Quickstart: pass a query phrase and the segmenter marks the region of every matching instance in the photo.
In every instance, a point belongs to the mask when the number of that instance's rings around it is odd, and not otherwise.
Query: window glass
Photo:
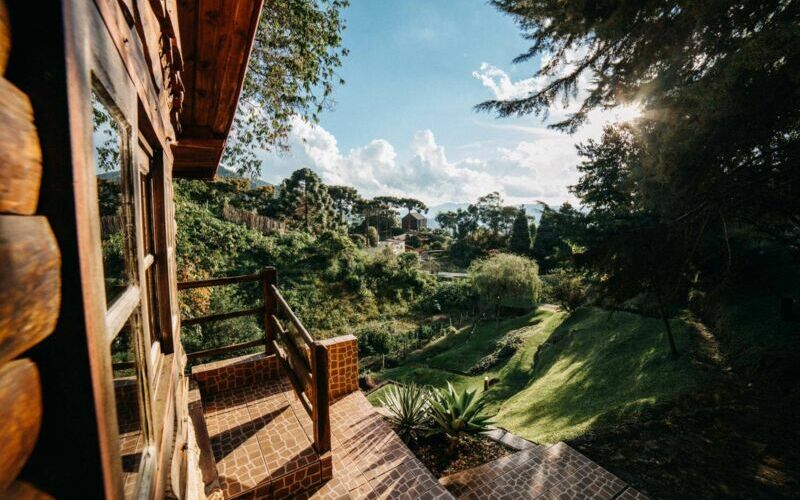
[[[128,283],[125,258],[128,234],[128,221],[124,207],[128,199],[123,188],[125,180],[122,165],[122,139],[120,126],[109,109],[95,92],[92,92],[93,140],[93,150],[96,169],[97,185],[101,230],[103,264],[107,305],[111,304],[125,289]]]
[[[144,417],[143,395],[140,380],[141,375],[140,353],[141,347],[136,344],[137,333],[139,326],[139,315],[136,311],[123,329],[111,343],[111,351],[114,393],[119,435],[119,448],[122,464],[122,478],[126,499],[133,496],[140,470],[144,451],[147,443],[147,430]]]

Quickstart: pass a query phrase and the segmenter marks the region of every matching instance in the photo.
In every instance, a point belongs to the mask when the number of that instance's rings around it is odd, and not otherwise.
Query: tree
[[[442,229],[450,231],[452,236],[457,236],[457,216],[456,212],[452,211],[444,211],[437,214],[435,218],[436,221]]]
[[[580,274],[564,269],[558,269],[547,276],[544,285],[544,294],[547,300],[552,302],[562,307],[566,312],[573,312],[586,301],[587,285],[585,280]]]
[[[528,219],[524,207],[519,209],[514,221],[509,242],[509,250],[513,253],[524,256],[529,256],[531,252],[532,246],[531,236],[528,224]]]
[[[358,192],[354,187],[337,185],[327,185],[328,192],[332,200],[341,222],[345,223],[362,199]]]
[[[580,198],[582,203],[595,211],[607,211],[614,212],[635,210],[643,205],[634,174],[641,166],[641,148],[631,126],[623,124],[615,126],[606,126],[599,142],[592,139],[577,146],[577,153],[584,158],[578,168],[581,176],[577,184],[570,187],[570,191]]]
[[[540,267],[541,272],[545,274],[558,267],[570,256],[570,247],[564,239],[563,234],[559,229],[559,223],[560,219],[557,211],[545,205],[541,217],[532,249],[532,253],[534,258]]]
[[[335,86],[345,83],[335,72],[348,52],[346,48],[341,47],[342,33],[345,27],[341,12],[348,6],[348,0],[267,0],[262,11],[237,112],[224,154],[223,163],[236,169],[243,175],[258,176],[262,162],[255,156],[258,149],[283,151],[288,148],[286,139],[292,127],[293,120],[300,118],[316,123],[320,113],[331,105],[331,96]]]
[[[526,95],[481,103],[477,109],[495,111],[501,116],[535,114],[545,117],[554,105],[577,100],[577,109],[551,127],[572,132],[586,121],[591,110],[634,103],[643,111],[634,129],[643,153],[635,179],[647,207],[671,224],[694,225],[723,235],[719,240],[727,245],[726,229],[734,223],[749,226],[774,238],[800,247],[800,175],[795,167],[800,161],[800,59],[800,37],[797,32],[800,4],[783,0],[704,2],[650,0],[588,4],[584,2],[493,0],[493,5],[514,17],[532,46],[514,61],[521,63],[547,53],[548,59],[534,75],[543,81]],[[695,234],[682,228],[672,233],[697,239]],[[586,88],[579,88],[579,82],[589,82]]]
[[[279,199],[279,204],[281,212],[288,221],[310,233],[316,234],[328,229],[338,227],[332,200],[328,193],[327,188],[313,171],[307,168],[302,168],[292,173],[292,175],[281,183]]]
[[[420,213],[427,213],[428,209],[427,205],[421,201],[414,198],[405,197],[407,198],[399,198],[399,205],[406,209],[409,214],[412,211],[416,211]]]
[[[368,226],[367,231],[367,241],[369,246],[374,248],[378,245],[379,239],[379,235],[377,229],[373,226]]]
[[[538,267],[535,262],[527,258],[509,254],[497,254],[488,258],[474,262],[470,267],[469,273],[478,293],[485,302],[493,307],[496,318],[499,318],[500,305],[507,301],[525,301],[533,303],[537,302],[541,286],[538,274]]]

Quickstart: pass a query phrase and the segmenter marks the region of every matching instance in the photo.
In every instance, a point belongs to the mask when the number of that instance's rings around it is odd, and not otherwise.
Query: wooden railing
[[[252,282],[261,282],[263,304],[258,307],[192,318],[182,319],[182,325],[187,326],[248,316],[257,316],[262,319],[265,333],[264,337],[252,341],[188,353],[189,360],[212,357],[260,346],[264,346],[267,353],[275,355],[292,384],[304,409],[313,419],[314,445],[318,453],[325,453],[331,449],[329,408],[328,365],[328,352],[325,345],[313,339],[291,308],[277,287],[277,274],[275,268],[269,267],[256,274],[183,282],[178,283],[178,290],[230,285]]]

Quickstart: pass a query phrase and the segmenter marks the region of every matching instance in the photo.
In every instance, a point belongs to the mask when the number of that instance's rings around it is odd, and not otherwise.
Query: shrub
[[[364,235],[360,234],[350,234],[349,236],[351,240],[356,246],[358,248],[365,248],[367,245],[367,240]]]
[[[498,365],[498,364],[514,355],[518,349],[524,345],[524,338],[519,331],[512,331],[504,336],[501,340],[496,343],[494,351],[482,358],[469,369],[467,373],[474,374],[482,373]]]
[[[501,304],[512,302],[516,305],[522,302],[528,305],[537,302],[541,286],[538,274],[538,268],[535,262],[527,258],[520,256],[500,253],[474,263],[469,270],[470,275],[478,293],[485,302],[493,306],[497,318]]]
[[[463,434],[475,434],[486,431],[491,421],[489,417],[483,414],[486,403],[483,399],[483,393],[478,394],[477,390],[470,391],[466,389],[460,392],[456,391],[449,381],[447,387],[435,390],[431,396],[429,413],[439,432],[444,433],[450,440],[449,452],[454,452]]]
[[[572,312],[583,304],[586,299],[588,287],[583,277],[576,273],[563,269],[559,269],[549,275],[544,280],[544,287],[543,294],[547,300],[560,306],[568,312]]]
[[[379,240],[379,234],[377,230],[374,226],[369,226],[367,229],[367,240],[370,247],[377,247]]]
[[[427,296],[420,302],[419,307],[426,312],[461,311],[470,311],[473,307],[474,302],[476,298],[475,290],[470,280],[465,279],[455,281],[443,282],[439,282],[434,291],[431,295]]]
[[[387,388],[380,402],[389,412],[389,419],[398,435],[407,443],[416,439],[420,434],[430,432],[428,409],[429,405],[429,393],[427,389],[412,383],[406,386],[392,385]]]

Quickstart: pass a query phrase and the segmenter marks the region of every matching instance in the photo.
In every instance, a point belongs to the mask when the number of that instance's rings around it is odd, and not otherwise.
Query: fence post
[[[272,291],[272,285],[277,284],[277,273],[275,267],[267,267],[262,270],[262,284],[264,308],[264,315],[263,319],[264,323],[266,351],[267,354],[273,354],[272,342],[275,338],[274,326],[272,322],[271,317],[277,313],[277,308],[275,298]]]
[[[313,390],[312,419],[314,423],[314,443],[318,454],[323,454],[331,450],[331,434],[329,412],[329,393],[328,352],[326,346],[318,342],[314,342],[312,352],[312,368]]]

